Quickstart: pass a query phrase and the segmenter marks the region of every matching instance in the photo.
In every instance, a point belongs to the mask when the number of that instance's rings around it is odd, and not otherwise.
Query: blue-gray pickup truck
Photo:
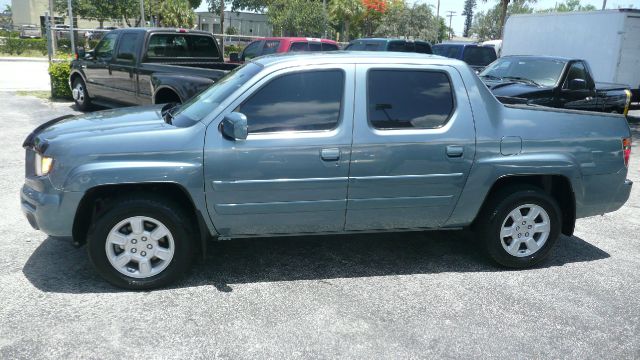
[[[110,110],[49,121],[33,131],[23,143],[26,150],[26,180],[21,192],[22,208],[32,226],[52,236],[71,237],[76,245],[86,244],[91,262],[106,280],[125,289],[147,289],[167,285],[185,272],[194,258],[206,252],[208,241],[248,237],[376,232],[387,231],[472,229],[484,242],[488,255],[504,267],[523,268],[544,260],[562,234],[572,235],[576,219],[616,211],[627,201],[633,183],[626,178],[631,146],[631,132],[624,116],[526,105],[500,104],[469,66],[458,60],[407,53],[342,52],[319,54],[290,54],[261,57],[229,73],[204,92],[184,104]]]

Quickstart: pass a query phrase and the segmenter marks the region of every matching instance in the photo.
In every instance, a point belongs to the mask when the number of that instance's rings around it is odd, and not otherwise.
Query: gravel
[[[635,141],[629,178],[636,182],[630,201],[616,213],[579,220],[574,237],[563,237],[547,262],[530,270],[512,271],[496,267],[482,255],[472,233],[438,232],[222,241],[213,245],[209,256],[172,288],[146,292],[126,292],[106,284],[91,268],[84,248],[76,249],[66,240],[52,238],[30,228],[19,207],[19,190],[23,182],[24,153],[20,143],[33,128],[46,120],[74,111],[69,103],[53,103],[36,98],[0,92],[3,105],[0,162],[0,319],[0,359],[62,358],[67,359],[175,358],[479,358],[581,358],[606,359],[640,358],[640,173],[640,125],[633,125]]]

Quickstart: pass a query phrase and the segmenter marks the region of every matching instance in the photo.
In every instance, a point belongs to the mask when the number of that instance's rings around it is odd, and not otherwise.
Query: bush
[[[71,90],[68,82],[70,73],[71,63],[68,61],[57,61],[50,64],[48,72],[49,72],[51,83],[51,94],[52,98],[57,98],[72,99]]]
[[[5,38],[0,45],[0,53],[20,55],[26,51],[34,51],[39,53],[43,55],[47,55],[47,44],[46,39],[31,39],[9,38]]]
[[[240,53],[243,49],[243,47],[239,45],[232,44],[230,45],[225,45],[224,48],[224,55],[225,57],[229,57],[229,54],[232,53]]]

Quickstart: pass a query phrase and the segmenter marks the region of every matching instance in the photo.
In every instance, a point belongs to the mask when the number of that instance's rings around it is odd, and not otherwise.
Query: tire
[[[76,108],[81,111],[89,111],[92,107],[91,100],[88,94],[85,83],[81,77],[76,77],[73,82],[72,87],[72,96],[76,105]]]
[[[559,206],[553,198],[536,186],[519,186],[509,187],[495,193],[485,206],[477,224],[477,229],[485,243],[485,247],[490,257],[499,264],[511,268],[523,268],[530,267],[542,261],[547,257],[560,236],[562,220]],[[521,217],[516,224],[519,212]],[[535,211],[540,214],[535,216]],[[531,215],[536,217],[531,219]]]
[[[89,229],[87,249],[91,263],[99,274],[110,283],[118,287],[134,290],[143,290],[163,287],[175,281],[188,270],[192,262],[194,250],[191,226],[192,222],[186,211],[179,205],[152,195],[148,195],[125,200],[116,200],[111,207],[101,214]]]

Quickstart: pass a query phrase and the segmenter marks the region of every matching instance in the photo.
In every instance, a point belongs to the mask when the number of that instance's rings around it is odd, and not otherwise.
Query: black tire
[[[489,199],[476,223],[476,228],[484,241],[486,250],[491,258],[499,264],[511,268],[523,268],[530,267],[544,260],[558,241],[561,231],[562,218],[560,209],[555,199],[537,187],[523,185],[509,187],[497,192]],[[544,209],[549,218],[550,230],[547,238],[543,245],[530,255],[520,257],[510,254],[503,246],[503,240],[499,237],[504,222],[511,221],[507,218],[512,211],[526,204],[536,205]],[[514,238],[506,237],[504,241],[507,246],[516,237],[514,233]],[[524,244],[525,252],[528,245]]]
[[[175,281],[187,271],[192,263],[194,251],[194,236],[191,230],[192,222],[186,211],[178,204],[153,195],[142,195],[132,199],[115,200],[110,208],[103,212],[91,226],[88,232],[87,251],[92,264],[99,274],[110,283],[118,287],[134,290],[143,290],[163,287]],[[125,275],[111,265],[107,253],[106,246],[107,238],[114,227],[123,220],[135,216],[142,216],[154,219],[160,222],[169,230],[173,240],[173,256],[166,267],[158,273],[150,277],[142,278]]]
[[[74,90],[78,90],[78,96],[73,96],[75,104],[77,109],[81,111],[88,111],[92,109],[91,99],[90,98],[86,88],[86,85],[82,78],[78,76],[74,80],[72,86],[72,95]]]

